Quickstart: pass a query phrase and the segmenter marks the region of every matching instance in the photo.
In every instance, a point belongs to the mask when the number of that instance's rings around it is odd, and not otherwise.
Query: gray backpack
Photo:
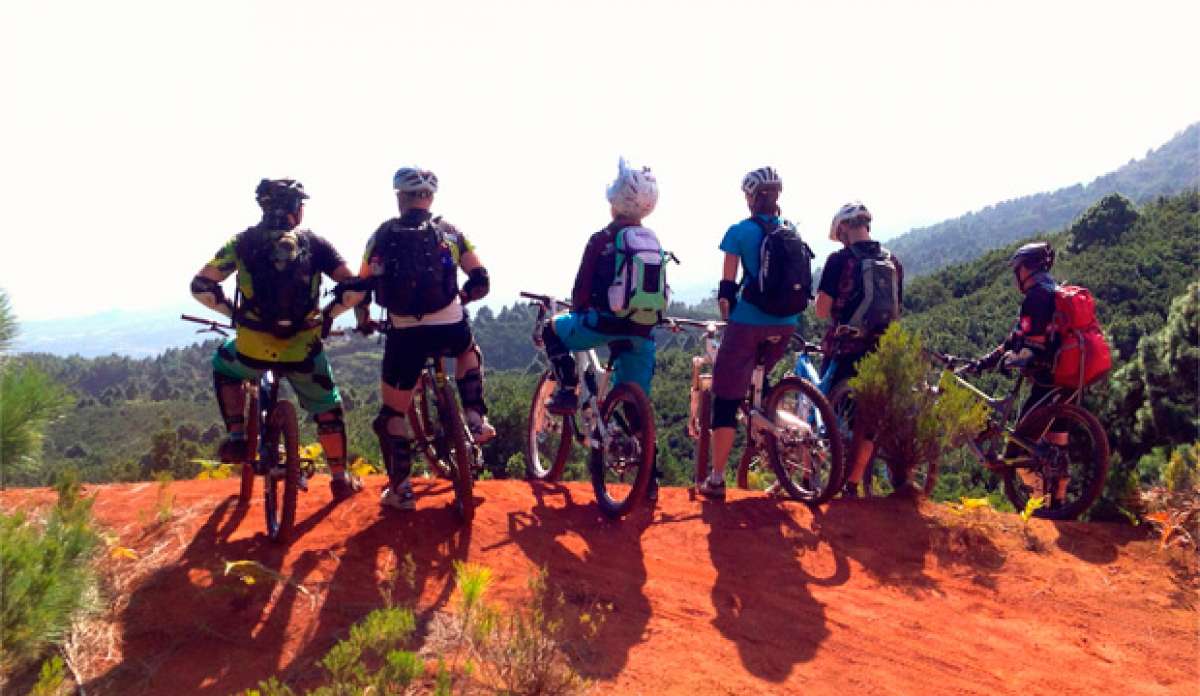
[[[860,299],[846,324],[860,330],[865,335],[874,336],[882,334],[891,323],[899,318],[901,310],[899,296],[899,273],[896,262],[890,251],[879,246],[874,254],[862,249],[857,245],[850,245],[850,249],[858,263]]]

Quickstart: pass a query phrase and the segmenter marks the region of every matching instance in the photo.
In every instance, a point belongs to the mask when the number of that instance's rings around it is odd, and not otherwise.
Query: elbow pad
[[[721,280],[719,286],[717,295],[718,300],[723,299],[728,300],[731,310],[736,305],[738,296],[739,285],[736,281],[728,280]]]
[[[362,293],[363,297],[355,306],[369,307],[372,299],[372,290],[374,286],[374,278],[352,278],[338,283],[333,290],[333,294],[335,299],[335,303],[339,305],[346,306],[344,302],[344,295],[348,292]]]
[[[478,267],[469,272],[468,279],[463,287],[463,292],[470,301],[476,301],[485,297],[488,293],[490,289],[490,282],[487,270],[483,267]]]
[[[228,302],[219,283],[209,278],[198,275],[192,279],[190,289],[191,293],[198,301],[212,309],[222,305],[227,305]]]

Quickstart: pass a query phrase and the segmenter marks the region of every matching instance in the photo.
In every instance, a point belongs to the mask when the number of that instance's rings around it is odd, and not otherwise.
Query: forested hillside
[[[1200,238],[1200,194],[1194,191],[1152,201],[1139,208],[1121,196],[1109,196],[1066,227],[1046,236],[1059,251],[1056,277],[1091,288],[1097,298],[1099,314],[1117,352],[1116,369],[1108,383],[1092,388],[1088,405],[1101,415],[1113,438],[1116,487],[1157,480],[1173,445],[1196,442],[1197,304],[1197,243]],[[194,460],[211,457],[222,432],[211,390],[210,358],[216,344],[211,341],[143,360],[116,356],[91,359],[33,355],[24,356],[76,394],[75,409],[48,429],[43,467],[9,476],[14,484],[44,484],[57,469],[75,465],[89,481],[145,479],[164,469],[178,478],[195,476],[200,467]],[[1009,331],[1020,300],[1005,261],[1015,243],[971,261],[913,280],[906,291],[906,325],[919,331],[931,347],[963,355],[982,355]],[[544,364],[529,342],[534,316],[530,307],[516,303],[497,313],[481,309],[473,322],[488,365],[487,398],[499,436],[484,452],[499,476],[510,462],[518,474],[531,392]],[[685,484],[691,476],[693,444],[686,433],[692,336],[659,331],[658,363],[653,399],[659,419],[661,462],[669,484]],[[378,371],[383,349],[377,338],[331,341],[328,350],[345,399],[351,450],[377,463],[378,447],[368,424],[378,410]],[[984,491],[995,482],[965,458],[945,463],[940,497]],[[712,317],[712,301],[696,307],[673,306],[673,314]],[[1007,384],[995,376],[982,380],[986,388],[999,389]],[[316,440],[312,424],[304,423],[305,439]]]
[[[1140,204],[1157,196],[1172,194],[1200,186],[1200,122],[1190,126],[1164,145],[1147,153],[1146,158],[1131,161],[1117,170],[1097,178],[1088,185],[1078,184],[1047,193],[1040,193],[1002,202],[932,226],[913,230],[889,241],[888,246],[904,261],[906,271],[913,275],[926,274],[954,263],[974,259],[988,251],[1037,234],[1053,232],[1067,225],[1091,205],[1110,193],[1118,192]]]

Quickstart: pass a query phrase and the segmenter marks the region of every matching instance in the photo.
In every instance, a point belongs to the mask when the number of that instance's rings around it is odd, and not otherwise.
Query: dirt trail
[[[456,524],[447,483],[418,483],[419,509],[407,515],[380,514],[375,498],[382,482],[376,478],[362,495],[334,507],[322,479],[300,500],[300,537],[285,550],[261,540],[261,503],[242,513],[234,505],[236,481],[201,481],[172,484],[176,522],[148,533],[158,491],[154,483],[89,487],[98,518],[143,557],[157,552],[164,560],[132,591],[107,664],[87,685],[87,694],[229,694],[251,686],[272,673],[306,684],[314,674],[311,664],[358,619],[380,604],[379,574],[410,552],[416,565],[411,589],[402,580],[394,596],[426,613],[446,605],[452,593],[452,559],[469,559],[494,569],[498,601],[520,601],[531,570],[542,565],[570,603],[612,603],[591,656],[576,667],[597,683],[597,694],[940,694],[1051,693],[1196,694],[1200,688],[1196,593],[1153,543],[1131,529],[1098,524],[1031,523],[1044,551],[1027,551],[1016,517],[986,512],[974,522],[943,506],[892,501],[837,501],[815,514],[802,506],[735,491],[724,505],[700,504],[685,489],[665,488],[654,514],[644,511],[619,524],[602,519],[585,484],[536,486],[514,481],[479,483],[476,523],[467,531]],[[225,560],[256,559],[295,582],[248,587],[223,573]],[[4,508],[52,498],[46,491],[0,493]]]

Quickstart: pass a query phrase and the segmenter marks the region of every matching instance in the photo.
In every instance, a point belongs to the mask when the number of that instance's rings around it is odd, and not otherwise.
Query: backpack
[[[666,280],[666,261],[668,256],[653,231],[644,227],[632,226],[619,229],[614,238],[614,277],[607,290],[608,309],[615,315],[641,325],[653,325],[659,322],[669,302],[669,290]]]
[[[901,309],[899,299],[899,273],[893,254],[879,245],[872,254],[855,244],[848,247],[858,263],[859,275],[856,294],[860,298],[857,305],[845,323],[868,336],[881,335],[891,323],[899,318]]]
[[[457,267],[451,248],[452,241],[443,229],[441,218],[430,218],[413,227],[403,226],[397,217],[381,228],[371,259],[371,267],[376,270],[377,302],[395,315],[421,317],[447,307],[458,295]]]
[[[1064,284],[1056,286],[1054,292],[1055,310],[1052,328],[1060,337],[1059,349],[1055,356],[1052,373],[1055,385],[1075,389],[1080,389],[1100,379],[1111,369],[1111,352],[1095,314],[1095,304],[1093,296],[1085,287]]]
[[[811,262],[815,255],[806,243],[802,240],[793,224],[782,219],[773,228],[755,215],[752,219],[764,232],[759,251],[759,272],[755,278],[744,278],[743,298],[769,315],[785,317],[801,313],[805,310],[811,298],[812,283]]]
[[[255,330],[267,331],[280,338],[287,338],[310,326],[305,320],[318,306],[321,275],[315,267],[309,234],[306,230],[297,230],[289,235],[296,247],[296,255],[281,265],[276,261],[276,251],[282,241],[290,237],[287,233],[277,238],[263,228],[249,228],[239,242],[238,255],[243,259],[251,279],[252,296],[239,295],[237,323]],[[251,311],[256,317],[247,316]]]

